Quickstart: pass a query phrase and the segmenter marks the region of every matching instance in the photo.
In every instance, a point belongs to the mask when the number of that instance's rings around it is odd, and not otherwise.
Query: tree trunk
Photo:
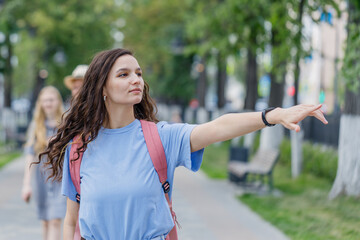
[[[272,62],[272,69],[270,73],[271,84],[270,89],[270,93],[268,105],[272,107],[282,107],[284,94],[284,90],[286,70],[286,61],[284,57],[279,54],[276,50],[280,47],[283,42],[281,42],[281,37],[279,37],[279,30],[282,27],[278,25],[271,28],[271,40],[272,50],[271,54]]]
[[[294,84],[295,86],[294,103],[296,106],[298,103],[299,86],[300,70],[300,61],[302,49],[301,43],[302,33],[302,20],[305,2],[307,0],[301,0],[299,4],[298,14],[298,24],[299,28],[297,34],[296,33],[296,38],[297,44],[296,42],[297,48],[297,50],[295,58],[295,64],[294,77],[295,81]]]
[[[259,148],[263,150],[273,149],[274,150],[278,150],[281,143],[283,139],[284,135],[284,127],[280,124],[277,125],[273,127],[268,127],[264,128],[261,130],[260,141],[260,146]]]
[[[276,81],[276,77],[272,73],[270,74],[271,80],[271,85],[270,92],[269,101],[268,105],[272,107],[282,107],[283,103],[284,93],[285,78],[285,74],[283,75],[281,80],[280,81]]]
[[[205,107],[205,101],[207,86],[207,82],[206,63],[206,57],[202,57],[204,58],[201,58],[200,65],[201,63],[203,67],[199,73],[199,75],[197,87],[197,98],[199,102],[199,107]]]
[[[245,110],[255,110],[256,101],[258,97],[258,87],[257,68],[257,64],[256,55],[250,47],[248,48],[247,57],[247,62],[246,83],[246,95],[244,107]],[[244,147],[252,151],[256,135],[256,131],[248,134],[247,133],[244,137]]]
[[[303,160],[302,144],[303,142],[304,133],[302,130],[299,132],[292,131],[290,132],[291,138],[291,169],[292,177],[294,178],[298,177],[301,173],[302,172]]]
[[[247,57],[247,62],[246,83],[246,96],[245,100],[244,109],[249,110],[255,110],[255,106],[258,95],[257,90],[258,85],[257,72],[257,66],[256,55],[251,48],[248,48]]]
[[[279,36],[279,29],[282,30],[280,24],[271,28],[271,39],[272,51],[271,55],[272,61],[272,69],[270,73],[271,84],[270,87],[270,93],[269,97],[268,106],[273,107],[282,107],[283,103],[286,68],[286,62],[284,58],[277,53],[276,49],[281,46],[282,42]],[[284,136],[284,127],[279,124],[275,126],[270,128],[265,128],[261,130],[260,143],[260,149],[273,149],[278,150]]]
[[[226,103],[225,92],[225,88],[227,76],[226,69],[227,64],[226,63],[226,57],[224,57],[219,51],[217,61],[218,66],[217,71],[217,92],[218,100],[217,105],[219,109],[223,108],[224,107]]]
[[[11,60],[13,52],[12,45],[10,39],[10,33],[8,30],[5,36],[5,45],[7,49],[8,53],[6,58],[5,61],[4,80],[5,78],[4,87],[5,90],[4,95],[4,107],[7,108],[11,108],[12,94],[12,76],[13,68],[12,70]]]
[[[329,198],[332,199],[342,194],[360,197],[360,137],[360,115],[342,114],[340,122],[340,130],[338,160],[338,168],[336,178],[331,190],[329,194]]]
[[[359,86],[357,93],[354,93],[354,92],[347,89],[346,91],[345,98],[344,114],[355,115],[360,115],[360,88]],[[360,82],[360,79],[359,80]]]
[[[341,117],[340,123],[340,127],[338,155],[338,166],[336,178],[329,194],[329,198],[333,199],[341,194],[360,197],[360,137],[360,86],[351,91],[346,87],[345,98],[345,103],[344,112]],[[349,9],[348,26],[355,23],[357,27],[360,22],[360,5],[353,5],[354,1],[349,1]],[[352,63],[350,67],[355,69],[359,67],[360,63],[357,57],[352,54],[348,54],[348,52],[359,52],[359,46],[348,48],[345,54],[344,62],[351,60]],[[351,41],[353,41],[352,35],[357,35],[359,31],[353,30],[356,32],[349,32],[350,28],[348,28],[348,47],[353,45]],[[358,74],[353,76],[359,81],[360,81]],[[347,71],[346,67],[341,71]]]
[[[34,71],[36,75],[35,77],[35,81],[32,94],[30,105],[30,109],[34,109],[37,98],[41,90],[45,85],[45,83],[47,76],[41,76],[40,72],[42,71],[39,69],[38,69]],[[41,55],[39,53],[35,55],[38,56],[42,56],[41,59],[44,64],[45,68],[49,60],[49,46],[46,42],[46,47],[44,51]],[[32,113],[30,110],[29,116],[30,114],[30,120],[31,118]]]
[[[345,104],[344,113],[341,117],[340,124],[340,128],[338,160],[338,168],[336,178],[332,188],[329,194],[329,198],[333,199],[341,194],[355,196],[360,196],[360,137],[360,89],[359,87],[357,93],[347,90],[345,97]]]
[[[279,149],[280,144],[283,139],[284,133],[284,128],[279,124],[275,126],[270,128],[265,128],[261,130],[260,143],[260,149]],[[285,75],[284,77],[279,83],[275,81],[275,76],[273,77],[271,76],[275,74],[270,74],[271,78],[271,87],[270,92],[269,101],[268,105],[272,107],[282,107],[282,105],[284,93]]]
[[[31,102],[30,109],[34,109],[37,98],[41,90],[45,85],[45,78],[42,78],[40,75],[39,71],[35,71],[37,75],[32,94],[31,98]],[[33,116],[30,116],[30,120],[31,118]],[[31,112],[30,114],[32,114]]]

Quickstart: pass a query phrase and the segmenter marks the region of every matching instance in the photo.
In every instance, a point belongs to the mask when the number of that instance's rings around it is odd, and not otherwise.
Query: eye
[[[140,72],[136,74],[140,77],[142,76],[142,73]]]
[[[119,74],[118,77],[125,77],[129,74],[125,73],[121,73],[123,74]]]

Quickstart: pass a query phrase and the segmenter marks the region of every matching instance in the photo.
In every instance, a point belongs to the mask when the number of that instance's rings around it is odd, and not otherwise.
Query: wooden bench
[[[250,175],[260,176],[262,184],[264,184],[264,177],[267,176],[268,178],[268,184],[271,191],[273,187],[273,182],[272,175],[273,169],[278,159],[279,155],[279,151],[275,150],[259,150],[251,160],[251,161],[247,163],[243,162],[235,161],[230,161],[228,165],[228,170],[229,174],[232,174],[241,179],[245,179],[245,182],[250,178],[245,176]]]

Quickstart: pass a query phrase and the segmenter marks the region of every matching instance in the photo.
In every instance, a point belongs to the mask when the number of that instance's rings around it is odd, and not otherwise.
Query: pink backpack
[[[166,158],[163,146],[155,123],[143,120],[140,120],[145,140],[148,150],[150,156],[163,188],[175,225],[176,225],[176,218],[175,212],[172,209],[172,202],[169,197],[170,185],[167,179],[167,165]],[[80,167],[83,154],[81,151],[80,154],[79,159],[75,161],[71,161],[77,157],[76,150],[83,145],[80,137],[76,136],[73,140],[73,143],[70,152],[70,171],[71,178],[77,192],[76,197],[79,204],[80,202],[80,195],[81,191],[80,184]],[[174,227],[167,236],[165,240],[178,240],[176,226]],[[74,240],[80,240],[81,238],[79,226],[79,221],[77,221],[74,237]]]

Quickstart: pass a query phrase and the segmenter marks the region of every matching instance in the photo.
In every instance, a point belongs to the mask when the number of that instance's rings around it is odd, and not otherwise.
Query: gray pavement
[[[180,240],[284,240],[288,238],[279,231],[250,210],[247,206],[236,200],[235,196],[240,193],[240,190],[226,181],[221,181],[208,179],[201,171],[197,173],[193,173],[183,168],[178,168],[175,174],[175,180],[173,200],[174,209],[181,227],[178,232]],[[19,240],[30,240],[41,239],[41,229],[40,222],[36,217],[34,204],[25,204],[21,198],[21,186],[23,174],[24,158],[19,158],[0,171],[0,240],[16,239]]]
[[[5,166],[0,172],[0,240],[10,240],[14,239],[21,240],[34,240],[41,239],[41,223],[37,218],[33,202],[26,204],[21,198],[21,191],[25,162],[24,158],[20,158]]]

